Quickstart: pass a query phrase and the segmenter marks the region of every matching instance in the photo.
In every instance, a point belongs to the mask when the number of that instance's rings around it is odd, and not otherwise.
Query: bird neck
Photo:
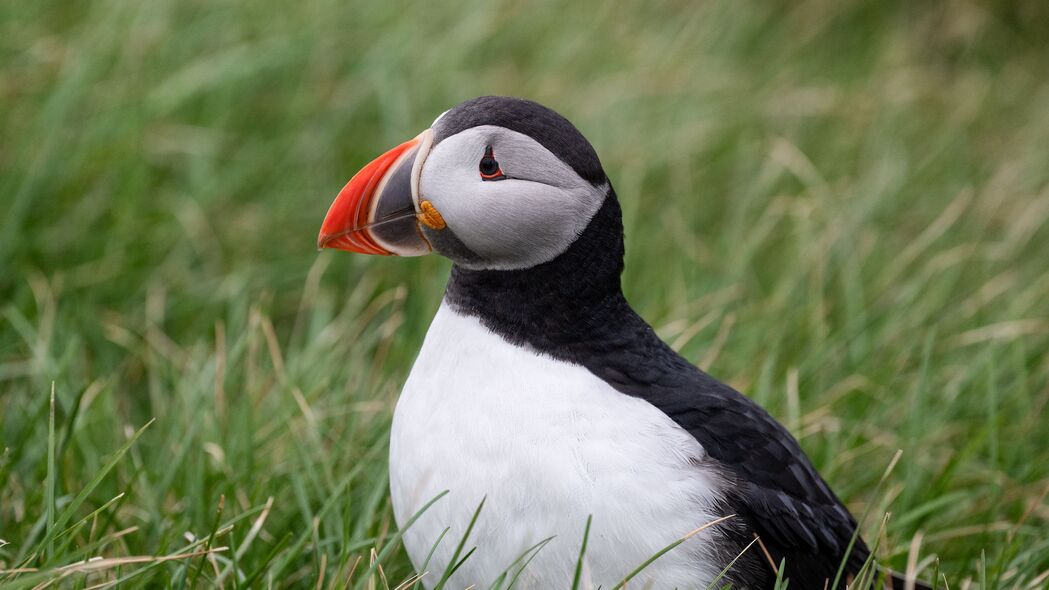
[[[473,270],[453,265],[445,300],[458,311],[479,318],[484,325],[512,342],[528,344],[537,349],[553,354],[602,337],[609,324],[631,324],[638,319],[623,296],[620,279],[624,252],[621,208],[610,187],[609,194],[584,231],[566,251],[551,261],[527,269],[503,271],[495,270]]]

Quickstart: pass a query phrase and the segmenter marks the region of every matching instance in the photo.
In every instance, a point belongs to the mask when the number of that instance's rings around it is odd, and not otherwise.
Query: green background
[[[315,251],[316,234],[329,202],[356,170],[382,151],[414,135],[450,106],[483,93],[535,98],[569,117],[594,144],[623,203],[627,236],[625,292],[637,309],[687,358],[754,397],[791,428],[827,479],[857,515],[869,511],[864,531],[882,559],[902,570],[911,556],[928,580],[938,567],[952,587],[1046,587],[1049,568],[1049,164],[1049,5],[1043,2],[720,1],[704,2],[412,2],[99,0],[3,2],[0,18],[0,569],[27,568],[36,572],[0,574],[0,586],[29,587],[49,578],[74,588],[127,578],[124,587],[301,586],[395,586],[412,572],[395,539],[386,486],[386,445],[392,405],[443,291],[449,263],[437,257],[401,260]],[[91,556],[178,556],[206,546],[229,548],[209,556],[56,570]],[[874,488],[898,448],[904,453],[879,493]],[[368,571],[377,550],[385,578]],[[54,427],[49,427],[51,383],[55,388]],[[123,454],[131,434],[156,419]]]

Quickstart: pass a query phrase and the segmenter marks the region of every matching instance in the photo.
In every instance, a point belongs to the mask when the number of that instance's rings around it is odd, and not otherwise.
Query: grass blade
[[[156,420],[154,417],[133,434],[110,458],[88,483],[64,509],[54,522],[52,528],[37,545],[34,552],[38,552],[53,542],[58,531],[64,527],[87,498],[123,457],[128,450],[138,439]]]
[[[578,590],[582,575],[582,571],[584,567],[585,558],[592,521],[592,515],[588,515],[585,528],[573,578],[572,590]]]
[[[46,527],[45,536],[47,543],[45,557],[42,561],[53,558],[54,548],[56,501],[56,471],[55,458],[56,444],[55,421],[55,382],[51,381],[50,404],[48,426],[47,451],[46,500]]]
[[[407,521],[403,527],[396,531],[384,545],[382,550],[378,554],[362,577],[361,580],[369,580],[383,560],[388,557],[408,529],[435,503],[450,492],[446,490],[439,493],[425,504]],[[447,528],[438,540],[438,544],[447,531]],[[430,553],[431,557],[436,547],[436,543]],[[425,564],[423,568],[425,571]]]
[[[441,578],[435,586],[435,590],[443,587],[447,582],[451,576],[473,552],[475,548],[470,550],[460,562],[459,558],[477,521],[486,501],[484,496],[474,512],[472,517],[461,539],[451,557]]]
[[[756,535],[755,538],[738,553],[719,573],[707,586],[705,590],[713,590],[717,582],[722,579],[735,564],[754,544],[758,542],[758,538]]]
[[[867,519],[874,504],[873,500],[867,507],[857,522],[857,526],[846,548],[830,589],[837,589],[845,570],[850,555],[855,544],[859,537],[861,528],[863,524]],[[885,483],[897,464],[902,454],[902,450],[897,450],[884,471],[875,488],[871,496],[874,498],[878,497]]]
[[[619,583],[614,586],[612,590],[620,590],[624,588],[629,581],[662,556],[702,531],[735,517],[735,513],[715,519],[695,529],[684,536],[668,545],[646,560],[636,568],[626,575]]]

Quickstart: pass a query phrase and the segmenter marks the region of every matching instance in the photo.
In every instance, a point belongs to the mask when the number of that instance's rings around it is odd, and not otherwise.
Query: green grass
[[[928,579],[939,570],[953,588],[1045,588],[1049,582],[1049,114],[1049,13],[1044,2],[721,1],[654,4],[453,2],[435,6],[395,1],[46,2],[4,2],[0,16],[0,568],[34,570],[0,575],[0,587],[28,588],[47,580],[73,588],[124,579],[123,587],[393,587],[413,573],[398,543],[387,493],[386,444],[392,407],[442,291],[448,264],[436,257],[400,261],[315,251],[314,241],[326,207],[344,182],[371,157],[425,128],[444,108],[482,93],[532,97],[566,114],[593,141],[623,202],[627,235],[625,290],[637,309],[685,356],[754,397],[789,426],[854,513],[871,512],[864,533],[873,546],[885,511],[892,513],[878,544],[880,558],[901,570],[912,560]],[[873,490],[897,449],[904,454],[879,495]],[[94,555],[110,559],[61,570]]]

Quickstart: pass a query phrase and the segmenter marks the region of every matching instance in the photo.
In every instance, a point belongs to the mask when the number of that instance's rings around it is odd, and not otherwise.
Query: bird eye
[[[501,180],[506,178],[502,171],[498,162],[495,158],[492,146],[486,146],[484,154],[479,164],[479,170],[481,178],[486,181]]]

